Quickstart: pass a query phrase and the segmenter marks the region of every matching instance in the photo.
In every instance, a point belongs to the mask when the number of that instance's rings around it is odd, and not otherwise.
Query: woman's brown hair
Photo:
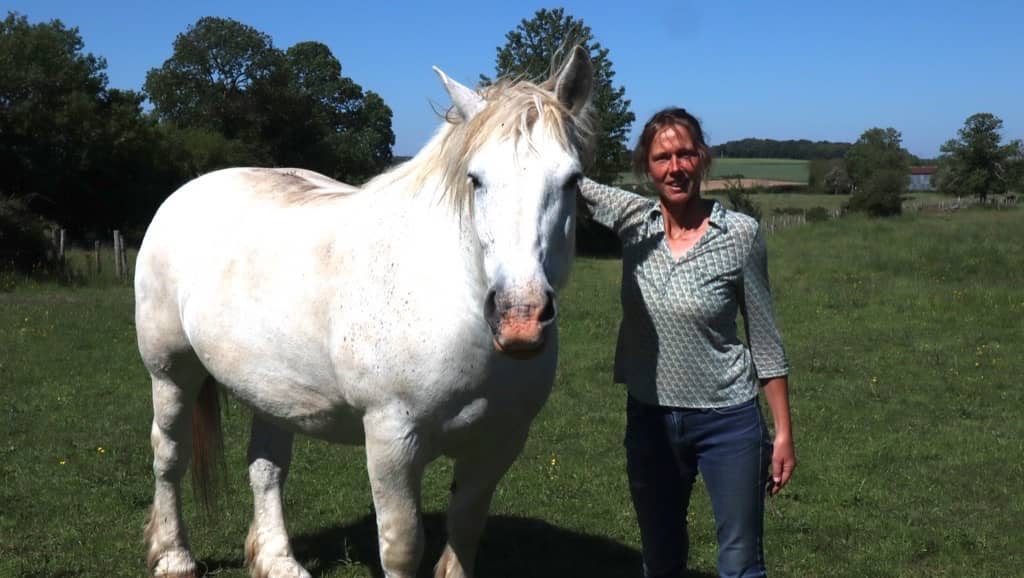
[[[636,147],[633,152],[632,163],[633,172],[637,177],[642,179],[648,176],[648,157],[650,148],[654,138],[658,132],[667,127],[678,126],[686,129],[694,142],[701,162],[701,178],[705,177],[710,170],[712,159],[710,147],[706,144],[703,131],[699,120],[683,108],[672,107],[656,112],[646,124],[640,136]]]

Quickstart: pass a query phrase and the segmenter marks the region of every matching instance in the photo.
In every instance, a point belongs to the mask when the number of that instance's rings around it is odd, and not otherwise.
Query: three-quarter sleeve
[[[740,304],[744,319],[748,342],[758,379],[766,379],[788,375],[789,367],[780,333],[776,325],[768,275],[767,260],[767,247],[762,233],[758,227],[742,272],[742,297]]]
[[[589,210],[590,216],[594,221],[614,231],[620,238],[624,237],[625,232],[643,221],[644,216],[649,213],[653,205],[651,200],[640,195],[583,178],[580,184],[580,192],[583,200]]]

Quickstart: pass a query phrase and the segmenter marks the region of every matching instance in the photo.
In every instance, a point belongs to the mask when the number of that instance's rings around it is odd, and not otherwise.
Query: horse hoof
[[[253,578],[313,578],[298,562],[291,558],[279,557],[264,561],[257,561],[251,568]]]
[[[155,578],[201,578],[205,572],[200,572],[196,563],[188,552],[183,550],[175,550],[166,553],[162,556],[153,568],[153,574]]]

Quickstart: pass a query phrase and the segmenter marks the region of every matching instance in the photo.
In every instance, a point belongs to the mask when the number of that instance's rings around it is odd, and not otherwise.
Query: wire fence
[[[983,201],[975,197],[960,197],[945,199],[917,199],[904,202],[902,208],[903,213],[918,212],[939,212],[950,213],[963,209],[981,206],[997,209],[1005,209],[1015,207],[1021,202],[1016,195],[1003,195],[990,198]],[[772,233],[795,226],[805,225],[812,220],[807,218],[808,212],[792,214],[771,214],[761,218],[761,226],[768,233]],[[827,210],[828,219],[838,219],[845,213],[840,207]]]

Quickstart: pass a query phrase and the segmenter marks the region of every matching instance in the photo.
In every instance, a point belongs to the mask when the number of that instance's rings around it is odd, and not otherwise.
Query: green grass
[[[772,214],[775,209],[797,209],[806,210],[816,207],[823,207],[827,209],[839,208],[849,200],[849,196],[841,195],[809,194],[793,193],[756,193],[749,195],[750,199],[760,207],[764,217]],[[724,191],[716,191],[708,193],[701,193],[704,197],[717,199],[727,207],[732,208],[727,195]]]
[[[1024,391],[1021,387],[1024,302],[1024,210],[973,210],[938,216],[914,214],[884,221],[852,217],[785,230],[768,238],[778,317],[792,362],[792,400],[800,468],[784,494],[770,502],[766,518],[768,564],[772,575],[785,577],[878,576],[1021,576],[1024,508]],[[148,431],[151,412],[147,379],[135,352],[130,289],[115,284],[102,288],[23,284],[0,298],[0,577],[143,576],[141,529],[152,492]],[[638,537],[626,487],[621,443],[625,396],[610,379],[618,315],[619,261],[580,259],[562,301],[562,354],[555,391],[535,424],[527,448],[499,487],[480,557],[481,576],[637,576]],[[289,524],[298,557],[317,577],[371,576],[376,565],[375,531],[362,450],[299,439],[288,487]],[[242,545],[252,508],[243,463],[248,413],[232,402],[225,415],[229,480],[216,515],[203,517],[188,497],[185,506],[195,552],[221,577],[241,577]],[[437,557],[443,534],[441,516],[451,471],[441,460],[429,469],[424,490],[428,540],[425,568]],[[692,566],[700,576],[714,576],[714,530],[707,498],[699,487],[692,506]]]
[[[717,158],[713,160],[710,178],[722,178],[726,176],[742,175],[744,178],[786,181],[806,184],[808,179],[808,161],[802,160],[780,159],[734,158]]]
[[[50,282],[65,286],[74,287],[88,286],[94,288],[123,287],[130,284],[131,271],[123,277],[118,277],[115,267],[113,247],[105,246],[100,249],[98,262],[95,251],[74,247],[67,249],[62,263],[55,262],[33,273],[27,282],[31,285]],[[25,275],[8,270],[0,270],[0,292],[8,292],[17,286],[26,284]],[[128,259],[131,268],[135,258],[136,249],[128,249]]]

